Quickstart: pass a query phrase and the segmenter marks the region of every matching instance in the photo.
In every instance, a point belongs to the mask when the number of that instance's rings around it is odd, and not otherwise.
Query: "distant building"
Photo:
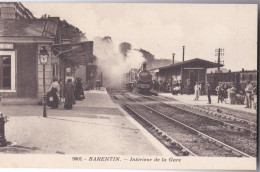
[[[0,5],[0,19],[33,19],[35,18],[32,13],[19,2],[1,2]]]
[[[225,73],[229,72],[229,70],[225,68],[220,68],[219,72],[217,68],[210,68],[212,69],[208,69],[207,72],[208,73]]]
[[[40,19],[34,18],[30,11],[24,7],[21,3],[1,3],[0,4],[1,9],[0,28],[0,96],[6,98],[33,98],[38,99],[42,97],[43,89],[43,75],[42,66],[39,60],[39,51],[43,45],[48,50],[49,58],[46,67],[46,87],[48,89],[54,77],[62,78],[64,83],[66,74],[65,69],[70,66],[72,69],[74,64],[70,64],[71,61],[76,58],[82,61],[82,65],[87,59],[93,57],[93,41],[88,41],[82,42],[82,40],[86,40],[84,34],[77,28],[69,24],[65,21],[61,21],[58,17],[47,17],[45,16]]]
[[[203,86],[205,87],[207,82],[207,69],[210,68],[215,68],[219,66],[221,67],[224,65],[197,58],[196,58],[194,59],[193,59],[181,62],[175,62],[169,65],[162,67],[152,69],[148,70],[150,71],[154,74],[153,79],[158,81],[160,83],[169,83],[173,88],[173,86],[176,82],[181,80],[184,88],[182,93],[187,93],[187,80],[189,80],[190,86],[192,88],[194,87],[195,83],[201,81],[203,82]]]

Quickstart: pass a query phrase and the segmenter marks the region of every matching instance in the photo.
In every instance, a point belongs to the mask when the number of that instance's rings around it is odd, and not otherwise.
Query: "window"
[[[245,81],[246,79],[245,75],[243,74],[241,74],[241,77],[242,81]]]
[[[15,52],[13,51],[0,51],[0,92],[11,92],[15,91]]]
[[[58,64],[53,64],[52,67],[53,67],[52,72],[53,70],[53,77],[58,77],[59,75],[59,71]]]
[[[11,89],[11,57],[10,55],[8,56],[0,56],[0,88],[3,89]]]
[[[252,81],[253,79],[253,75],[251,74],[249,74],[249,81]]]

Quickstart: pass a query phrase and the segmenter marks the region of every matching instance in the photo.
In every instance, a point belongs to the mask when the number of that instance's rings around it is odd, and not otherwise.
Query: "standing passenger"
[[[180,92],[181,96],[182,94],[183,84],[181,79],[179,82]]]
[[[200,89],[199,84],[197,81],[196,84],[194,87],[194,100],[198,100],[199,98],[199,91]]]
[[[85,99],[84,91],[83,86],[82,79],[79,79],[81,90],[80,97],[83,99]]]
[[[58,98],[60,98],[60,102],[62,102],[63,94],[64,96],[63,89],[64,91],[62,79],[61,77],[58,82],[60,86],[60,90],[59,93],[60,97]]]
[[[218,97],[218,104],[220,99],[221,103],[222,103],[222,94],[223,90],[221,85],[222,85],[220,81],[219,84],[216,88],[215,90],[216,90]]]
[[[204,95],[205,91],[205,86],[203,81],[201,81],[201,95]]]
[[[67,84],[65,86],[64,93],[65,101],[64,108],[68,109],[72,109],[72,106],[77,103],[75,103],[74,91],[74,87],[72,83],[72,79],[68,79],[67,82]]]
[[[49,106],[54,109],[57,108],[58,108],[59,100],[58,96],[59,97],[60,86],[58,82],[58,79],[56,78],[54,78],[52,83],[51,84],[51,85],[47,94],[47,100],[48,106]]]
[[[187,93],[188,95],[191,94],[191,86],[190,79],[187,79]]]
[[[202,95],[202,81],[200,81],[199,84],[199,95]]]
[[[84,95],[85,94],[82,95],[83,90],[81,80],[80,82],[80,78],[76,78],[75,88],[74,95],[75,96],[75,100],[82,100]]]
[[[206,87],[206,88],[208,99],[208,104],[211,104],[211,87],[208,81]]]
[[[251,108],[252,106],[252,99],[251,101],[252,97],[252,94],[254,89],[252,83],[251,85],[250,81],[247,81],[247,84],[245,89],[246,97],[246,108]]]

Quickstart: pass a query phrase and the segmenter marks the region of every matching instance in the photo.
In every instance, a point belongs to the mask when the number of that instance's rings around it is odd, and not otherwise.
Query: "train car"
[[[253,86],[257,86],[257,71],[253,70],[255,71],[245,71],[243,70],[239,73],[240,77],[240,84],[241,90],[245,90],[246,86],[246,81],[250,81],[253,85]]]
[[[257,71],[249,71],[241,70],[243,71],[233,72],[230,71],[226,73],[211,73],[207,74],[207,80],[210,84],[212,88],[213,94],[216,94],[215,89],[218,85],[219,82],[223,83],[227,85],[227,87],[231,87],[231,85],[235,86],[238,91],[244,91],[246,87],[246,81],[250,81],[255,87],[257,84]]]
[[[134,85],[136,84],[138,75],[138,69],[131,69],[129,72],[124,74],[124,79],[125,77],[124,82],[124,84],[127,89],[131,91],[134,89]]]

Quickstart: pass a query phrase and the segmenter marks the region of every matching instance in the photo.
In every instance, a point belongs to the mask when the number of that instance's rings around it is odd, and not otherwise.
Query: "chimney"
[[[172,64],[174,64],[175,54],[176,53],[172,53]]]
[[[144,62],[143,65],[143,71],[146,71],[146,62]]]
[[[184,62],[184,58],[185,46],[183,46],[183,60]]]

